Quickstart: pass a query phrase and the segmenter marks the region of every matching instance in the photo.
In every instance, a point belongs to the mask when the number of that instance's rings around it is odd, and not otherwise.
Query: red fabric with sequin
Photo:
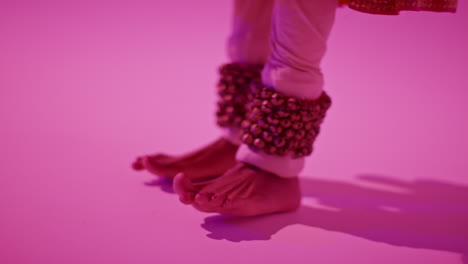
[[[456,12],[457,4],[457,0],[339,0],[339,4],[346,5],[355,10],[362,12],[376,14],[397,15],[401,11],[423,11],[446,12]]]

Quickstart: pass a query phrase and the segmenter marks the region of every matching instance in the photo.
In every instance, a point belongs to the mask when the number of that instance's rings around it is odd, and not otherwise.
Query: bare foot
[[[273,174],[244,163],[239,162],[220,177],[214,179],[202,181],[196,181],[192,180],[182,173],[178,174],[174,180],[173,186],[181,202],[186,204],[190,204],[197,209],[204,212],[214,212],[233,215],[244,216],[250,216],[281,212],[291,211],[299,208],[301,196],[298,178],[282,178]]]
[[[238,146],[234,145],[224,138],[220,138],[212,143],[200,149],[185,155],[179,156],[171,156],[163,154],[149,155],[137,158],[132,167],[137,170],[141,170],[145,169],[155,175],[172,179],[179,173],[183,172],[188,178],[192,179],[213,178],[221,175],[227,170],[236,164],[235,156]]]

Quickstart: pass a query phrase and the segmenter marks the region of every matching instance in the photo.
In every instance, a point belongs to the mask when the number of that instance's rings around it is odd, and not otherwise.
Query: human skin
[[[221,175],[236,164],[235,155],[239,146],[234,144],[223,138],[219,138],[211,143],[184,155],[176,156],[170,156],[162,153],[138,157],[132,166],[137,170],[145,170],[157,176],[172,179],[179,173],[183,172],[185,176],[193,180],[217,177]]]
[[[247,63],[257,63],[266,57],[248,51],[257,49],[270,52],[265,64],[265,68],[262,73],[262,80],[264,84],[286,95],[306,99],[315,99],[322,93],[323,77],[320,68],[320,62],[326,50],[326,40],[332,27],[336,5],[335,0],[271,0],[257,1],[237,0],[235,3],[234,30],[228,42],[228,53],[233,61]],[[238,145],[232,145],[225,139],[220,139],[194,152],[178,157],[171,157],[162,154],[140,157],[139,167],[158,175],[174,179],[173,186],[181,202],[204,212],[215,212],[234,215],[249,216],[296,210],[300,203],[300,193],[298,171],[294,171],[292,177],[280,177],[278,172],[268,171],[273,166],[260,166],[256,161],[269,160],[264,158],[244,160],[241,156],[236,156]],[[274,4],[272,19],[271,30],[265,30],[270,36],[272,50],[262,48],[265,34],[249,34],[269,24],[264,22],[259,26],[249,27],[249,19],[254,20],[253,11],[258,12],[264,9],[252,7],[253,2]],[[252,152],[248,156],[263,155],[262,153]],[[290,157],[283,157],[283,160],[292,162]],[[254,36],[264,36],[256,41]]]
[[[181,173],[176,176],[173,183],[174,190],[179,196],[180,201],[185,204],[193,206],[196,209],[203,212],[215,212],[225,214],[241,216],[251,216],[291,211],[297,209],[300,205],[301,195],[298,178],[283,178],[239,161],[235,166],[231,168],[221,176],[210,180],[202,181],[195,181],[190,179]]]

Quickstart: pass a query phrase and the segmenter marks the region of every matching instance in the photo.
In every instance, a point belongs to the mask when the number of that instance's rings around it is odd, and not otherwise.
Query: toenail
[[[217,200],[221,199],[221,195],[215,194],[214,193],[211,197],[211,200]]]
[[[191,204],[193,201],[193,194],[189,193],[185,193],[180,196],[180,201],[185,204]]]
[[[184,199],[189,199],[193,197],[193,194],[189,193],[184,193],[183,196]]]
[[[211,195],[208,193],[198,193],[195,197],[196,200],[200,202],[204,202],[210,200]]]

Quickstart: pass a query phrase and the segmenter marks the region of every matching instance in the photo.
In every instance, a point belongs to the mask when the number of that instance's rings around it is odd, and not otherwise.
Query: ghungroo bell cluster
[[[305,100],[287,96],[272,89],[263,86],[258,79],[251,84],[251,92],[248,96],[248,112],[244,120],[241,125],[243,132],[241,141],[252,149],[258,151],[262,151],[268,154],[283,156],[290,155],[294,158],[303,157],[312,154],[312,145],[320,130],[320,126],[325,116],[326,111],[331,105],[331,99],[324,91],[319,98],[314,100]]]
[[[240,128],[242,122],[245,118],[246,113],[247,97],[249,89],[249,84],[253,81],[259,82],[262,76],[260,76],[263,65],[246,65],[238,63],[223,64],[219,69],[220,79],[217,86],[218,90],[218,105],[216,114],[217,120],[217,124],[222,127],[229,127]]]

